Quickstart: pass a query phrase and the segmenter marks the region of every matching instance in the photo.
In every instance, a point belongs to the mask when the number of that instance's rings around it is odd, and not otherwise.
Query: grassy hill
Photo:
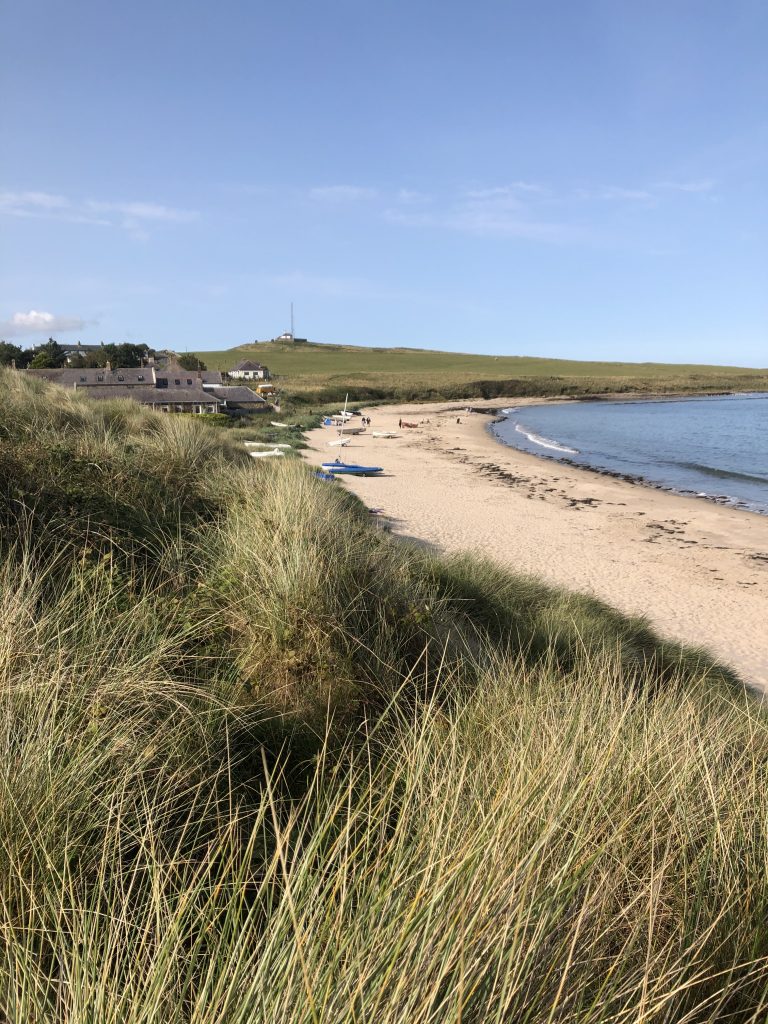
[[[0,371],[0,967],[0,1020],[13,1024],[361,1024],[479,1024],[483,1022],[697,1024],[764,1022],[768,1005],[768,717],[723,668],[599,603],[472,558],[448,558],[392,539],[341,485],[323,483],[299,459],[256,465],[232,436],[191,416],[163,416],[129,401],[97,402],[15,372]]]
[[[489,356],[404,348],[376,348],[308,343],[294,344],[272,342],[246,345],[223,351],[195,352],[210,368],[225,370],[247,357],[265,363],[294,400],[318,402],[342,398],[345,391],[353,392],[355,399],[455,399],[523,394],[579,394],[634,391],[643,392],[715,391],[768,389],[768,370],[689,364],[631,363],[561,360],[523,356]]]

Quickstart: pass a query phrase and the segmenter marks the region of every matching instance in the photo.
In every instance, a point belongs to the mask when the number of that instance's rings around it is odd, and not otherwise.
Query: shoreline
[[[768,645],[764,635],[768,612],[768,516],[621,479],[524,452],[498,441],[487,430],[489,415],[508,405],[541,404],[540,399],[502,401],[495,399],[473,403],[476,413],[465,414],[466,404],[448,403],[372,407],[364,411],[373,419],[371,430],[395,430],[401,436],[388,440],[360,434],[342,451],[345,459],[384,466],[381,477],[344,478],[346,486],[384,518],[394,534],[422,542],[449,553],[468,551],[487,556],[517,572],[538,576],[554,584],[597,596],[623,613],[645,615],[659,634],[706,650],[736,670],[747,681],[768,693]],[[329,430],[319,427],[306,433],[310,448],[302,454],[315,465],[341,454],[328,446]],[[415,430],[398,430],[399,417],[421,421]]]
[[[486,425],[486,430],[496,443],[524,454],[552,463],[566,465],[576,470],[616,479],[630,484],[701,501],[709,502],[720,506],[763,517],[768,517],[768,510],[764,511],[752,507],[746,502],[727,495],[717,495],[677,488],[653,480],[638,474],[624,473],[606,468],[578,463],[567,457],[561,458],[543,453],[528,452],[524,449],[507,443],[493,433],[492,429],[495,424],[503,422],[509,417],[505,415],[498,415]]]

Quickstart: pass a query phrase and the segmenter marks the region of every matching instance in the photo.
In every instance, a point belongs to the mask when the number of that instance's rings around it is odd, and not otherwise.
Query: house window
[[[99,382],[103,382],[104,380],[104,376],[103,374],[99,374],[98,376],[97,374],[97,381]]]
[[[159,388],[167,388],[168,384],[168,378],[158,377],[156,380],[156,386]]]
[[[137,376],[137,380],[141,382],[143,382],[145,378],[144,379],[144,375],[140,374],[138,375]]]
[[[193,382],[191,378],[187,378],[186,382],[188,386],[189,385],[192,385]]]
[[[85,383],[87,379],[85,376],[80,376],[80,379],[79,377],[80,382]]]
[[[118,374],[118,381],[121,382],[125,380],[124,375],[122,375]]]
[[[180,379],[175,379],[174,381],[175,385],[180,385]]]

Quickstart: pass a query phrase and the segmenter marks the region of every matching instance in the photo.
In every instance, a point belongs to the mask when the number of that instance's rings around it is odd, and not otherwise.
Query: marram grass
[[[347,493],[318,482],[300,465],[258,466],[202,424],[124,407],[99,407],[10,380],[0,421],[0,469],[27,459],[23,476],[0,475],[0,744],[0,1018],[17,1023],[260,1022],[759,1022],[768,1016],[768,733],[761,704],[703,655],[660,642],[643,622],[472,559],[443,560],[392,542]]]

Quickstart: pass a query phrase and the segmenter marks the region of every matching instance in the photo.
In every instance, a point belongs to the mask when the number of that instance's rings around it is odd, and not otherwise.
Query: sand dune
[[[346,484],[370,506],[383,510],[395,533],[418,538],[446,551],[475,550],[519,571],[537,574],[555,583],[598,596],[625,612],[644,615],[666,636],[703,647],[738,671],[744,678],[768,692],[768,518],[698,499],[675,495],[531,456],[500,444],[487,433],[488,415],[468,414],[454,405],[412,405],[364,410],[372,419],[372,430],[397,430],[400,417],[421,424],[393,439],[377,439],[367,434],[355,438],[343,452],[344,459],[384,466],[385,477],[348,479]],[[313,448],[305,454],[315,463],[335,457],[339,450],[327,447],[329,431],[320,427],[308,435]],[[476,404],[501,408],[504,400]],[[523,405],[519,398],[506,404]]]

